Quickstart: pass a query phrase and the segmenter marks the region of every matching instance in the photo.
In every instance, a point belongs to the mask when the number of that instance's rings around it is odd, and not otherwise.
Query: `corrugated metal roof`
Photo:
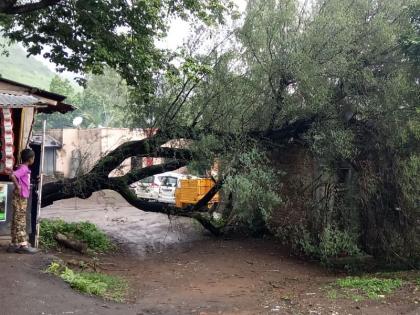
[[[27,89],[27,92],[29,92],[32,94],[54,100],[58,102],[63,102],[66,98],[67,97],[56,93],[48,92],[50,91],[43,90],[37,87],[31,86],[18,82],[7,79],[3,77],[0,77],[0,82],[2,82]]]
[[[62,146],[60,142],[51,136],[50,135],[46,135],[45,140],[45,146],[48,147],[52,147],[61,148],[61,146]],[[42,141],[42,135],[40,134],[33,134],[32,136],[31,143],[41,145]]]
[[[16,108],[30,106],[42,105],[42,104],[39,99],[31,95],[20,94],[15,92],[7,91],[0,91],[0,107]]]
[[[38,113],[46,113],[48,114],[56,112],[64,113],[75,110],[76,108],[70,104],[62,103],[66,98],[66,96],[39,89],[39,88],[12,81],[4,78],[0,78],[0,86],[10,86],[8,87],[4,87],[0,89],[0,93],[2,93],[0,100],[0,107],[17,108],[21,107],[36,106]],[[34,102],[34,100],[27,97],[32,97],[36,98],[38,102]],[[12,96],[19,96],[17,98]]]

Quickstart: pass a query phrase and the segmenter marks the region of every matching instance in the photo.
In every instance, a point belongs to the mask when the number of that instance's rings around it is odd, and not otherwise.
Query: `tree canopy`
[[[194,16],[209,23],[221,19],[223,14],[231,4],[227,2],[210,0],[202,1],[168,1],[134,1],[116,0],[108,1],[86,0],[75,1],[67,0],[45,0],[24,2],[16,1],[2,1],[0,8],[0,22],[3,34],[11,40],[21,42],[26,48],[30,55],[42,54],[45,58],[56,64],[59,70],[65,70],[77,73],[102,73],[106,65],[117,70],[120,74],[130,85],[134,85],[147,91],[153,71],[160,68],[165,61],[165,52],[155,47],[155,40],[164,35],[167,29],[167,21],[172,17],[190,18]]]
[[[128,95],[128,88],[124,80],[112,69],[106,67],[103,74],[97,75],[89,74],[86,78],[86,83],[84,88],[80,91],[76,90],[69,80],[60,78],[58,75],[54,76],[50,84],[49,90],[67,97],[66,101],[75,106],[76,110],[65,115],[57,113],[47,115],[43,114],[36,115],[36,128],[40,128],[42,120],[46,119],[48,128],[73,128],[72,121],[76,116],[80,116],[84,119],[81,127],[86,128],[111,127],[128,127],[125,117],[126,107]]]

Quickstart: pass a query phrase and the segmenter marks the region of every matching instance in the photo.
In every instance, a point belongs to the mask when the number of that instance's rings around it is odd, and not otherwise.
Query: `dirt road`
[[[420,314],[420,310],[417,304],[420,299],[418,292],[409,287],[405,287],[389,297],[376,301],[355,302],[349,299],[328,299],[325,288],[340,275],[333,274],[319,267],[288,257],[275,242],[264,240],[204,240],[187,244],[177,249],[171,249],[158,254],[152,254],[144,259],[128,254],[121,253],[100,257],[102,272],[122,276],[130,282],[131,290],[127,305],[106,302],[94,297],[85,296],[73,291],[63,282],[52,276],[42,272],[50,258],[45,255],[25,256],[14,254],[6,254],[3,249],[0,254],[0,273],[2,289],[0,297],[0,315],[53,314],[100,314],[131,315],[148,314],[152,315],[165,314],[227,315],[280,314],[379,314],[404,314],[411,315]],[[60,254],[63,259],[88,259],[77,255]]]
[[[134,315],[145,314],[156,315],[160,314],[231,315],[276,314],[353,314],[393,314],[420,315],[420,295],[416,286],[406,285],[391,295],[379,300],[355,302],[351,299],[327,298],[327,287],[343,274],[335,274],[316,265],[293,258],[276,242],[269,240],[231,240],[208,238],[189,221],[181,221],[179,229],[168,229],[171,225],[165,216],[155,216],[156,222],[151,217],[145,218],[143,213],[116,201],[112,207],[107,209],[108,199],[92,199],[84,205],[79,203],[76,211],[69,201],[44,211],[44,216],[65,218],[71,220],[90,220],[97,223],[119,241],[130,240],[129,250],[99,257],[101,272],[122,276],[130,283],[131,290],[126,304],[110,303],[94,297],[85,296],[73,291],[65,283],[42,271],[51,259],[48,255],[23,256],[15,254],[8,254],[0,249],[0,276],[2,288],[0,298],[0,315],[51,314],[97,314]],[[89,260],[89,257],[72,254],[56,254],[63,259]],[[170,242],[163,236],[169,233]]]
[[[187,242],[203,239],[207,237],[200,225],[191,219],[185,218],[168,218],[166,215],[158,213],[148,213],[132,207],[127,203],[123,199],[120,195],[112,191],[95,192],[90,199],[85,200],[75,199],[62,200],[55,203],[52,206],[42,209],[41,217],[46,218],[61,218],[68,222],[89,221],[95,224],[103,230],[109,235],[118,243],[123,244],[125,248],[129,248],[131,252],[143,257],[146,253],[160,251],[171,246]]]

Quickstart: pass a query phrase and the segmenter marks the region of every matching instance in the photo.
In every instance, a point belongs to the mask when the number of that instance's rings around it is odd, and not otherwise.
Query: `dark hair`
[[[35,157],[35,154],[33,150],[29,149],[23,149],[21,153],[21,157],[22,163],[25,163],[29,161],[30,159]]]

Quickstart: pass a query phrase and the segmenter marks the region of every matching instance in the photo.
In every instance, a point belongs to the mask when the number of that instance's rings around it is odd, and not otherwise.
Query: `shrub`
[[[265,155],[255,149],[248,152],[244,153],[239,156],[237,163],[237,167],[241,170],[238,174],[228,175],[224,186],[226,194],[232,193],[233,197],[233,209],[239,221],[246,223],[252,229],[257,230],[264,227],[274,208],[281,203],[281,199],[278,193],[279,179],[279,174],[269,167],[268,161]]]
[[[333,226],[327,226],[324,230],[321,236],[320,241],[319,249],[320,253],[320,258],[323,260],[334,257],[347,256],[357,256],[361,254],[361,252],[358,246],[357,238],[353,235],[346,231],[342,231]]]
[[[306,256],[315,258],[320,260],[324,263],[328,264],[329,259],[338,257],[355,256],[359,256],[363,252],[359,249],[356,236],[347,231],[343,231],[333,226],[326,226],[319,237],[311,233],[302,224],[283,229],[277,229],[276,236],[281,239],[285,243],[291,245],[294,252],[302,253]]]
[[[40,232],[40,243],[43,248],[53,248],[57,246],[57,242],[55,240],[55,235],[58,233],[66,234],[77,240],[85,242],[90,250],[97,252],[107,252],[115,247],[107,235],[93,224],[88,222],[72,223],[68,223],[61,220],[47,220],[45,219],[41,221]]]

